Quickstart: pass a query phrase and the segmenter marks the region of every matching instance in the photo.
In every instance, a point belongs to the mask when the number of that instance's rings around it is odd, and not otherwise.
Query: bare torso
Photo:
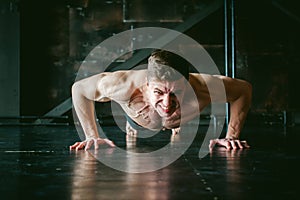
[[[117,98],[114,99],[123,109],[128,116],[139,125],[145,128],[152,130],[159,130],[164,128],[168,129],[172,129],[180,127],[180,124],[188,121],[198,116],[201,110],[210,103],[210,99],[207,90],[206,85],[197,77],[191,74],[189,83],[185,94],[183,103],[176,110],[171,116],[162,118],[153,107],[152,107],[147,98],[147,90],[146,81],[141,84],[141,80],[145,80],[144,78],[140,77],[138,83],[137,79],[130,77],[126,78],[126,86],[122,89],[127,90],[127,94],[132,94],[127,96],[127,98],[120,100]],[[138,76],[145,76],[141,72]],[[197,92],[196,94],[194,91],[202,91],[201,93]]]

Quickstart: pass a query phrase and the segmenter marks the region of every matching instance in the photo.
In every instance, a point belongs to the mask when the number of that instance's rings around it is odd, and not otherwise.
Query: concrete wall
[[[0,4],[0,116],[18,116],[20,108],[19,104],[20,100],[19,69],[19,14],[16,8],[16,4],[12,3],[8,1],[1,1]]]

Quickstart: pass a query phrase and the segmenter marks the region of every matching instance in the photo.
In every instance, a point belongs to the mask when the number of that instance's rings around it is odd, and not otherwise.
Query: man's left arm
[[[213,145],[218,144],[224,146],[229,149],[244,148],[244,147],[248,148],[249,146],[246,141],[240,141],[240,134],[247,116],[248,112],[250,108],[252,96],[252,88],[251,84],[243,80],[231,78],[223,76],[219,76],[223,81],[225,88],[227,99],[228,104],[229,102],[230,110],[230,118],[226,135],[225,139],[220,139],[212,140],[210,146],[215,146]]]
[[[252,95],[252,88],[251,84],[245,81],[237,79],[233,79],[229,81],[228,85],[226,85],[226,81],[224,81],[225,83],[225,87],[228,103],[229,101],[230,107],[230,119],[229,121],[228,128],[226,136],[227,139],[239,139],[240,134],[247,116],[248,112],[250,108]]]

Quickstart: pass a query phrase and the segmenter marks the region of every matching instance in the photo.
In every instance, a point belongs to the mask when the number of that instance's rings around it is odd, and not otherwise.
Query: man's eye
[[[157,94],[162,94],[162,92],[160,91],[155,90],[154,93]]]

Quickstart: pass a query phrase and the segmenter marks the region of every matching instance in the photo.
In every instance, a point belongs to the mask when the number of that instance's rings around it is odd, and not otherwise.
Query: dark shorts
[[[151,130],[144,127],[135,122],[134,120],[127,115],[125,113],[125,116],[127,120],[127,121],[133,129],[137,130],[138,132],[139,139],[140,138],[148,138],[154,136],[158,133],[162,131],[165,132],[165,130]]]

